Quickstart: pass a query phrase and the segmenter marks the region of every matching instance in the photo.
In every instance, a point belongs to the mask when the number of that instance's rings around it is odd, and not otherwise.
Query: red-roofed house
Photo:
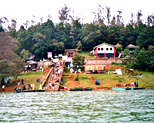
[[[128,49],[130,54],[133,54],[136,46],[132,44],[130,44],[125,48]]]

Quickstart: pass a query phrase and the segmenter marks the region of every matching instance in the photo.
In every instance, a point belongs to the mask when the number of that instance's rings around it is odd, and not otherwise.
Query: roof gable
[[[126,47],[137,47],[135,45],[131,44],[130,44]]]
[[[104,42],[104,43],[98,45],[93,48],[95,49],[97,47],[107,46],[114,47],[116,46],[112,45],[111,45]]]

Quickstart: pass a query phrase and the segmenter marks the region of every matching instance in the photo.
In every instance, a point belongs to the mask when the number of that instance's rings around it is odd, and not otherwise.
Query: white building
[[[115,46],[113,45],[108,44],[104,43],[103,43],[99,45],[98,45],[93,48],[94,51],[94,55],[97,57],[106,57],[110,58],[111,57],[115,57]]]

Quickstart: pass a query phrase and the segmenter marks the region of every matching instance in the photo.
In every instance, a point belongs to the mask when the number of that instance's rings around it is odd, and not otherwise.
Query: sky
[[[154,0],[1,0],[0,14],[0,18],[4,16],[8,18],[9,20],[13,18],[18,20],[17,21],[19,25],[23,24],[26,20],[35,20],[36,22],[40,22],[40,18],[43,17],[44,22],[48,19],[48,15],[51,15],[51,18],[54,23],[59,23],[58,15],[59,17],[58,11],[61,10],[65,3],[70,9],[71,7],[71,11],[74,11],[74,16],[79,16],[81,19],[82,23],[91,23],[94,19],[94,14],[91,13],[94,12],[98,12],[98,5],[100,5],[105,8],[105,6],[106,6],[110,7],[112,16],[117,14],[117,10],[123,11],[122,12],[122,14],[124,22],[127,23],[130,21],[131,17],[131,12],[135,13],[136,15],[138,10],[142,10],[143,17],[142,18],[145,22],[148,15],[152,15],[154,12],[154,8],[153,6]]]

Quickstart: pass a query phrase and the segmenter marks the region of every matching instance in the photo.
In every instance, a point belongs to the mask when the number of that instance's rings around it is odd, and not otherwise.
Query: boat
[[[135,90],[146,89],[142,87],[131,87],[131,84],[124,84],[126,85],[122,84],[115,84],[114,86],[113,84],[112,90]]]

